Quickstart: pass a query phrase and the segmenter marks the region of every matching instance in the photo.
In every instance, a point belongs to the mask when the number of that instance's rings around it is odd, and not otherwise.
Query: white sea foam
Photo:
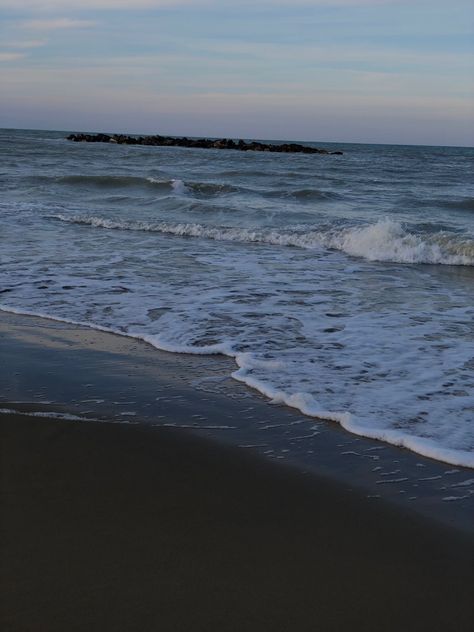
[[[77,421],[84,422],[99,421],[98,419],[90,418],[83,417],[67,413],[60,413],[52,411],[23,411],[14,409],[6,408],[0,408],[0,414],[12,414],[24,416],[55,419],[69,421]]]
[[[474,478],[470,478],[472,479],[467,479],[461,482],[451,485],[451,487],[458,487],[473,486],[474,484]]]
[[[440,232],[433,234],[428,234],[417,235],[406,231],[400,223],[390,220],[384,220],[372,225],[359,228],[344,230],[336,234],[330,234],[324,240],[327,245],[352,255],[362,257],[374,261],[383,261],[405,263],[416,263],[458,265],[474,265],[474,240],[456,235]]]
[[[187,193],[189,190],[181,179],[172,179],[171,182],[172,189],[173,189],[175,193],[181,195]]]
[[[42,312],[31,311],[5,305],[1,304],[0,310],[9,313],[37,317],[82,327],[126,337],[141,340],[160,350],[172,353],[179,353],[195,355],[226,355],[233,357],[234,353],[230,344],[223,343],[219,344],[198,346],[174,344],[161,340],[160,336],[143,333],[135,333],[131,331],[125,332],[119,328],[111,327],[85,321],[81,321],[52,315]]]
[[[253,376],[253,372],[264,369],[267,380],[270,374],[283,368],[282,361],[267,361],[256,358],[250,353],[240,353],[234,350],[230,343],[219,344],[197,347],[190,345],[181,345],[166,343],[157,336],[132,332],[124,332],[118,329],[106,327],[88,322],[83,322],[1,305],[0,310],[12,313],[41,317],[141,340],[160,350],[177,353],[184,353],[205,355],[220,354],[234,358],[239,368],[232,373],[232,377],[269,398],[272,403],[283,404],[296,409],[308,416],[338,423],[350,433],[382,441],[452,465],[474,468],[474,452],[460,449],[451,449],[431,439],[414,435],[409,432],[391,428],[375,427],[363,422],[348,411],[327,411],[309,392],[299,392],[289,393],[275,387],[270,382]],[[48,413],[30,413],[39,416],[52,416]],[[68,416],[69,419],[82,420],[78,417]],[[15,412],[0,408],[0,412]]]
[[[285,231],[267,228],[258,230],[238,227],[207,226],[196,223],[148,222],[144,221],[116,220],[96,216],[58,214],[49,216],[66,223],[92,226],[98,228],[162,233],[170,235],[247,243],[260,243],[279,246],[289,246],[310,249],[325,247],[342,251],[350,255],[376,261],[413,264],[414,263],[474,266],[474,238],[443,232],[416,234],[406,231],[400,223],[388,219],[367,226],[338,229],[329,229],[325,232],[310,230],[305,232],[301,230]],[[185,189],[182,181],[173,181],[176,185],[175,190],[179,193],[184,193]]]
[[[396,446],[403,447],[422,455],[454,465],[474,468],[474,452],[457,449],[451,449],[441,446],[433,440],[413,435],[396,429],[372,427],[359,420],[349,412],[325,410],[314,398],[311,394],[302,392],[289,394],[251,376],[248,372],[255,368],[249,360],[249,356],[247,353],[242,363],[242,355],[236,354],[236,360],[240,368],[232,374],[233,378],[243,382],[266,396],[274,403],[280,403],[300,410],[303,414],[320,419],[334,421],[353,434],[386,442]]]

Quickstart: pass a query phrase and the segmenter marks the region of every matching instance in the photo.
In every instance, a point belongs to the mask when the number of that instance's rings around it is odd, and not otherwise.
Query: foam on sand
[[[330,411],[321,406],[310,393],[301,392],[289,393],[274,387],[271,383],[253,376],[251,371],[265,369],[270,373],[279,371],[282,363],[273,361],[266,362],[254,357],[252,353],[237,353],[230,344],[218,344],[199,347],[166,343],[157,336],[132,332],[125,332],[113,328],[62,318],[1,305],[0,309],[7,312],[40,317],[141,340],[163,351],[204,355],[221,354],[234,358],[239,368],[231,374],[233,378],[246,384],[270,399],[272,403],[282,404],[295,408],[307,416],[338,423],[349,432],[357,435],[382,441],[452,465],[474,468],[474,452],[458,449],[451,449],[429,439],[391,428],[380,428],[367,425],[347,411]],[[14,411],[0,410],[0,413]],[[43,413],[31,413],[39,416]]]

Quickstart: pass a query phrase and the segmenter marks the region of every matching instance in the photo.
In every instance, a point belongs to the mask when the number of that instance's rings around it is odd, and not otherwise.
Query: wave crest
[[[329,235],[325,241],[328,246],[345,252],[350,255],[362,257],[372,261],[456,265],[474,266],[474,239],[461,238],[457,235],[445,232],[441,232],[419,235],[406,231],[400,223],[390,220],[384,220],[368,226],[343,230],[338,234]]]
[[[474,266],[474,239],[446,232],[417,234],[406,231],[400,223],[390,220],[383,220],[369,226],[332,229],[324,231],[311,231],[295,230],[281,231],[269,228],[257,230],[246,228],[219,226],[215,227],[194,223],[151,222],[115,220],[92,216],[56,214],[49,217],[63,222],[114,230],[153,232],[170,235],[247,243],[257,243],[313,249],[324,247],[337,250],[372,261],[403,263]]]

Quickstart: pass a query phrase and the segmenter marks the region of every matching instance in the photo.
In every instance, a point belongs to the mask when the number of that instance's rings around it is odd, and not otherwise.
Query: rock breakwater
[[[342,155],[342,151],[333,151],[295,143],[270,144],[257,141],[246,142],[242,140],[235,141],[227,138],[219,139],[190,139],[186,137],[173,137],[157,135],[149,136],[133,136],[118,134],[109,135],[101,133],[97,134],[74,133],[67,136],[67,140],[75,142],[98,142],[133,145],[160,146],[175,146],[192,148],[221,149],[248,151],[257,151],[281,153],[296,153],[315,154]]]

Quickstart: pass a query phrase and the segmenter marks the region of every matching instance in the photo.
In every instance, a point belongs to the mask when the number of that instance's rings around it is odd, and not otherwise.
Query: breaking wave
[[[398,222],[387,220],[364,226],[345,228],[331,228],[324,231],[296,229],[285,231],[268,228],[256,229],[219,226],[215,227],[194,223],[149,222],[116,220],[93,216],[56,214],[48,217],[63,222],[113,230],[153,232],[178,236],[248,243],[260,243],[272,245],[316,249],[323,247],[338,250],[350,255],[373,261],[415,264],[432,264],[462,266],[474,266],[474,238],[443,231],[417,234],[408,231]]]

